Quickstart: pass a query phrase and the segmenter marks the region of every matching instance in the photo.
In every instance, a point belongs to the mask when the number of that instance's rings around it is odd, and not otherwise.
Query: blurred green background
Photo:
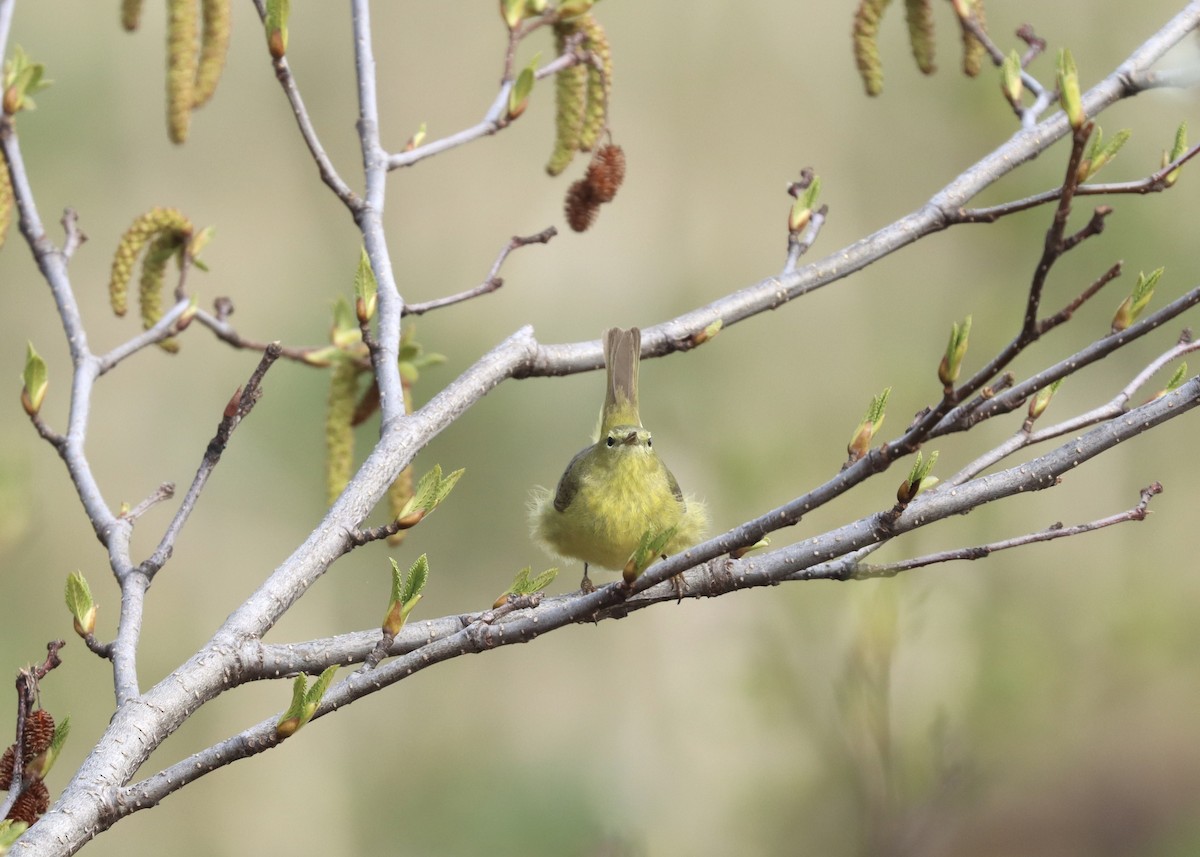
[[[1189,416],[1072,473],[1058,489],[1001,503],[899,540],[876,557],[894,559],[1097,518],[1134,505],[1139,489],[1157,478],[1167,487],[1148,522],[875,583],[793,585],[656,609],[437,667],[321,721],[275,751],[220,771],[99,837],[89,855],[149,847],[181,854],[769,854],[1182,855],[1200,852],[1200,627],[1192,535],[1200,478]],[[542,172],[552,141],[552,87],[540,85],[527,114],[505,132],[391,175],[386,218],[398,280],[407,300],[426,300],[478,284],[508,237],[558,225],[559,238],[510,257],[499,293],[418,319],[417,338],[449,361],[424,373],[415,395],[420,403],[518,325],[532,324],[541,342],[595,339],[607,325],[652,325],[781,270],[785,254],[786,184],[807,164],[820,172],[831,214],[813,254],[821,257],[910,211],[1016,130],[993,75],[964,80],[951,11],[937,3],[940,73],[926,80],[913,68],[898,5],[883,20],[884,95],[865,98],[850,55],[851,0],[739,4],[610,0],[597,8],[616,57],[612,126],[630,161],[627,184],[586,236],[564,230],[560,200],[582,165],[555,181]],[[319,181],[271,70],[251,4],[237,2],[233,51],[215,101],[197,114],[186,146],[167,143],[163,115],[163,9],[149,3],[139,34],[120,30],[116,3],[21,3],[10,39],[47,65],[55,84],[17,124],[42,216],[57,241],[60,209],[73,205],[89,238],[70,268],[93,348],[103,352],[136,331],[137,321],[113,319],[104,287],[117,237],[140,211],[169,204],[218,231],[192,284],[204,303],[227,294],[244,335],[299,345],[325,342],[333,299],[349,293],[360,244],[349,216]],[[644,417],[684,487],[706,498],[721,530],[779,505],[833,474],[872,394],[893,386],[886,437],[939,394],[935,371],[951,322],[973,313],[970,368],[1014,335],[1050,211],[1035,211],[989,227],[962,227],[931,237],[848,280],[724,331],[710,346],[643,365]],[[65,665],[44,684],[42,702],[56,715],[72,714],[73,735],[49,786],[61,789],[112,713],[111,672],[74,638],[61,595],[66,573],[81,568],[101,603],[99,634],[112,636],[119,597],[57,455],[33,433],[16,397],[27,338],[50,363],[49,422],[64,426],[70,365],[49,293],[15,232],[0,256],[0,372],[10,391],[0,418],[0,675],[41,657],[46,640],[66,635]],[[236,436],[149,598],[140,667],[147,686],[185,659],[322,517],[324,372],[283,363],[268,376],[266,396]],[[428,551],[433,575],[416,618],[483,609],[525,564],[549,565],[527,537],[524,504],[531,484],[552,484],[592,428],[602,381],[589,375],[505,383],[428,446],[417,465],[468,469],[452,498],[393,554],[403,564]],[[228,398],[257,362],[193,326],[178,357],[146,351],[100,381],[87,448],[109,504],[140,501],[165,480],[187,485]],[[494,0],[466,3],[378,3],[373,10],[384,142],[395,151],[425,121],[433,139],[479,121],[497,90],[506,38]],[[1195,192],[1187,172],[1173,193],[1118,200],[1107,230],[1056,267],[1043,306],[1061,305],[1118,258],[1127,275],[1016,365],[1035,372],[1102,334],[1137,270],[1167,267],[1156,306],[1195,285]],[[348,182],[359,186],[351,41],[346,4],[294,3],[289,58],[324,143]],[[1071,46],[1087,86],[1112,69],[1182,3],[991,3],[990,26],[1004,46],[1027,18],[1052,47]],[[375,545],[341,560],[268,638],[279,643],[377,626],[386,604],[389,550]],[[1135,134],[1105,178],[1138,178],[1154,168],[1180,120],[1196,121],[1195,93],[1154,92],[1110,110],[1100,124]],[[284,682],[241,688],[205,707],[151,759],[146,775],[284,708],[290,691]],[[1179,334],[1176,324],[1066,383],[1046,418],[1062,418],[1104,402]],[[778,545],[889,505],[900,474],[888,474],[777,537]],[[1048,188],[1060,180],[1067,149],[1061,144],[987,194],[989,203]],[[1017,416],[939,443],[943,476],[1019,428]],[[140,521],[134,545],[149,552],[172,513],[165,504]],[[544,32],[522,48],[520,61],[553,50]],[[569,567],[551,589],[566,592],[579,578]],[[0,735],[11,731],[13,705],[2,704]],[[1045,56],[1032,70],[1048,83],[1053,61]]]

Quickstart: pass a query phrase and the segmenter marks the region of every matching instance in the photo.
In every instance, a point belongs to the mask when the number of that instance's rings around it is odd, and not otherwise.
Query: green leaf
[[[429,569],[427,554],[422,554],[412,565],[406,577],[397,600],[406,604],[420,595],[428,579]]]
[[[26,410],[32,415],[39,412],[45,397],[48,386],[48,370],[44,359],[36,352],[31,342],[27,342],[27,353],[22,377],[23,383],[23,390]]]
[[[1012,49],[1003,62],[1001,74],[1002,78],[1002,86],[1007,98],[1014,104],[1018,103],[1023,93],[1023,86],[1021,60],[1016,50]]]
[[[508,118],[514,119],[520,116],[526,109],[528,101],[536,80],[535,73],[540,57],[540,53],[535,55],[530,63],[520,71],[509,93],[508,108]]]
[[[339,665],[331,665],[323,671],[306,694],[305,703],[307,714],[305,721],[310,718],[319,704],[331,683]]]
[[[1173,375],[1165,388],[1167,392],[1173,391],[1183,384],[1187,376],[1187,362],[1182,362]]]
[[[444,501],[453,489],[465,471],[465,468],[460,468],[439,481],[434,494],[433,505],[429,510],[430,512]]]
[[[66,605],[73,616],[76,631],[82,636],[86,636],[94,632],[97,608],[86,580],[78,570],[68,575],[65,592]]]
[[[360,251],[360,257],[354,280],[354,291],[357,299],[369,305],[374,303],[377,299],[377,282],[364,246]]]
[[[8,849],[29,827],[28,823],[24,821],[15,821],[10,819],[6,819],[0,822],[0,854],[6,853]]]
[[[504,594],[523,595],[530,595],[546,588],[558,575],[558,568],[549,568],[531,580],[532,566],[526,566],[517,573],[511,586]]]
[[[305,707],[307,683],[307,678],[303,673],[294,677],[291,703],[282,716],[277,725],[281,725],[286,721],[294,719],[298,721],[303,718]],[[299,722],[295,728],[299,728]]]

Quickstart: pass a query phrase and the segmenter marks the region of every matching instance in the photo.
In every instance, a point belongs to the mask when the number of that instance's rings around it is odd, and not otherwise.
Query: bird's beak
[[[637,431],[630,431],[623,440],[622,443],[625,445],[635,445],[637,441],[638,435]]]

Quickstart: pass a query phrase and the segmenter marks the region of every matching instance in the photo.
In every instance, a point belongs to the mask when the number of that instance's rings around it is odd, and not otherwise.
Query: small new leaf
[[[811,220],[813,210],[821,188],[821,182],[819,176],[814,176],[808,186],[796,198],[789,212],[788,227],[790,232],[794,234],[802,232],[807,226]]]
[[[1061,105],[1073,129],[1078,130],[1082,127],[1086,119],[1082,104],[1077,68],[1069,49],[1064,48],[1059,51],[1057,67],[1057,80]]]
[[[365,248],[361,248],[360,257],[354,280],[354,288],[356,299],[356,315],[359,323],[365,323],[374,317],[377,304],[377,282],[368,257]]]
[[[550,568],[535,577],[531,578],[532,566],[526,566],[517,573],[510,587],[501,594],[494,604],[495,609],[502,606],[507,600],[510,595],[517,596],[531,595],[545,589],[557,576],[558,568]]]
[[[1186,379],[1187,375],[1187,362],[1182,362],[1170,379],[1166,387],[1166,392],[1170,392],[1181,386]]]
[[[81,572],[75,571],[68,575],[65,591],[65,597],[66,605],[73,617],[76,632],[82,637],[86,637],[94,633],[97,608],[88,584]]]
[[[1023,92],[1023,86],[1021,60],[1019,55],[1014,48],[1004,60],[1001,72],[1001,80],[1002,90],[1006,98],[1015,106],[1019,105]]]
[[[10,846],[28,829],[29,825],[27,822],[8,819],[0,821],[0,855],[6,854]]]
[[[22,376],[23,383],[22,398],[22,406],[31,417],[39,412],[44,400],[48,386],[48,371],[45,361],[36,351],[30,342],[28,342],[25,364]]]
[[[1123,129],[1110,141],[1104,145],[1102,130],[1098,125],[1095,134],[1090,143],[1087,151],[1080,163],[1077,173],[1078,182],[1085,181],[1094,175],[1109,162],[1113,159],[1130,137],[1132,132],[1128,129]]]
[[[44,64],[33,62],[20,45],[15,45],[9,59],[5,62],[3,77],[3,111],[9,115],[14,115],[21,110],[35,110],[36,105],[31,95],[49,86],[53,81],[44,78]]]
[[[1166,161],[1168,163],[1172,162],[1183,156],[1188,151],[1187,132],[1186,122],[1181,122],[1177,129],[1173,147]],[[1173,186],[1177,180],[1182,167],[1178,167],[1166,175],[1164,179],[1167,186]]]
[[[884,421],[887,401],[893,388],[889,387],[872,399],[867,412],[863,419],[857,427],[847,448],[851,460],[856,461],[865,456],[871,445],[874,437]]]
[[[916,458],[907,478],[901,485],[897,492],[897,499],[899,503],[904,504],[908,503],[922,491],[932,487],[939,481],[930,475],[938,457],[938,451],[934,450],[926,460],[921,451],[917,452]]]
[[[967,350],[972,317],[968,315],[963,322],[953,324],[946,350],[938,369],[938,377],[946,388],[951,388],[959,376],[961,369],[961,364]]]
[[[1139,277],[1132,292],[1122,301],[1114,315],[1111,326],[1111,332],[1115,333],[1125,330],[1139,317],[1151,300],[1156,286],[1165,269],[1161,267],[1147,275],[1143,272],[1139,273]]]
[[[307,687],[306,675],[298,675],[293,682],[292,700],[288,708],[277,723],[276,733],[279,738],[286,738],[295,733],[311,719],[337,670],[337,665],[332,665],[323,671],[311,688]]]
[[[418,523],[444,501],[465,471],[460,469],[443,478],[440,464],[435,464],[434,468],[421,477],[411,499],[405,505],[397,519],[402,529],[406,529]]]
[[[539,52],[527,66],[520,71],[509,93],[508,110],[508,117],[511,121],[521,116],[527,107],[529,98],[535,83],[535,73],[540,56]]]
[[[1028,416],[1031,421],[1039,418],[1045,411],[1057,390],[1061,386],[1063,379],[1060,378],[1048,386],[1040,389],[1030,401],[1028,408]]]
[[[288,20],[290,16],[290,0],[267,0],[267,7],[264,22],[270,54],[275,59],[280,59],[285,56],[288,44]]]
[[[676,534],[677,527],[671,527],[659,533],[649,529],[643,533],[638,546],[627,562],[623,570],[623,578],[626,583],[631,583],[653,562],[661,555],[666,545]]]

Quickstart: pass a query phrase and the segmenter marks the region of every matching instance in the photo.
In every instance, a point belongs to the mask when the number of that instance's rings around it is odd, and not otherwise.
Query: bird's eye
[[[606,440],[606,445],[611,448],[615,445],[615,440],[613,436],[609,435]]]
[[[648,437],[647,440],[647,447],[652,447],[652,438]]]

